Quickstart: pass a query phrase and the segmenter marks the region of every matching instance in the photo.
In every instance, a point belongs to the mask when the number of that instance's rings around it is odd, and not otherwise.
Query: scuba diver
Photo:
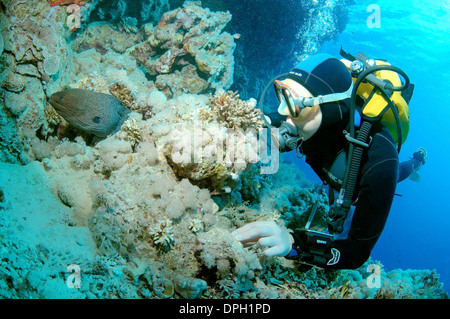
[[[296,151],[306,157],[306,161],[329,188],[329,201],[328,232],[315,231],[310,228],[317,207],[316,203],[305,227],[295,229],[292,234],[272,221],[252,222],[234,231],[232,235],[245,245],[259,244],[265,256],[283,256],[301,263],[329,269],[358,268],[367,260],[385,225],[393,200],[397,183],[412,175],[425,163],[426,151],[421,147],[407,162],[399,163],[399,153],[409,131],[409,113],[408,104],[412,96],[414,86],[404,72],[383,60],[374,60],[361,53],[354,57],[341,49],[342,60],[327,54],[317,54],[306,59],[289,72],[276,77],[266,86],[260,99],[260,106],[267,126],[279,130],[272,137],[280,152]],[[262,104],[267,89],[273,85],[279,102],[277,110],[267,110]]]

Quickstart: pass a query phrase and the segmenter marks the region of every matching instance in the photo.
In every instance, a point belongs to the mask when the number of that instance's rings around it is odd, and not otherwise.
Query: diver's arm
[[[361,240],[353,238],[348,238],[341,240],[337,240],[328,234],[309,232],[296,232],[294,235],[295,239],[292,250],[285,258],[297,260],[301,263],[328,269],[355,269],[359,267],[369,258],[371,250],[379,236],[365,240]]]

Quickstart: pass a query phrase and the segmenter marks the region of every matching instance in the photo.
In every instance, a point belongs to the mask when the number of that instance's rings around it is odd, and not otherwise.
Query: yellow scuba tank
[[[389,103],[383,95],[369,82],[364,82],[360,84],[356,93],[364,100],[364,105],[361,107],[362,111],[362,115],[372,119],[379,120],[389,130],[397,144],[399,143],[399,139],[398,128],[395,116],[389,105]],[[389,97],[397,110],[401,125],[402,133],[402,139],[401,143],[404,143],[408,135],[410,127],[409,111],[409,107],[402,95],[400,91],[394,91]],[[372,73],[377,77],[382,80],[390,82],[392,85],[397,87],[402,85],[401,79],[398,73],[388,70],[383,70]],[[351,72],[351,62],[346,59],[341,60]],[[376,65],[390,65],[387,61],[375,60]],[[355,83],[357,76],[352,78]]]

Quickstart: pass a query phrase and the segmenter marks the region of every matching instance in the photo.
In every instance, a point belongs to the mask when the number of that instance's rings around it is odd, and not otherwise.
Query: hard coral
[[[170,247],[174,244],[174,240],[172,226],[172,221],[168,219],[165,219],[157,224],[154,228],[150,228],[149,233],[152,237],[154,241],[154,244],[158,246],[161,250],[165,251],[170,250]]]
[[[116,83],[115,83],[109,86],[109,92],[114,96],[120,100],[125,106],[126,107],[131,110],[134,111],[139,109],[139,107],[136,102],[130,89],[129,89],[122,84]]]
[[[1,153],[2,158],[6,157],[9,161],[25,163],[34,159],[32,154],[27,151],[29,147],[27,137],[33,134],[24,134],[25,129],[47,139],[54,129],[45,117],[46,99],[46,93],[58,86],[72,77],[71,51],[67,49],[63,25],[60,17],[51,16],[49,7],[45,1],[31,0],[29,1],[5,1],[0,17],[0,30],[2,34],[0,49],[2,55],[0,73],[0,88],[5,107],[1,108],[0,113],[2,120],[0,132],[3,147]]]
[[[121,128],[122,131],[125,132],[125,140],[129,141],[132,143],[133,147],[137,144],[142,141],[142,132],[137,120],[134,118],[129,118],[129,119],[125,121]]]
[[[238,92],[227,91],[229,92],[222,91],[214,95],[210,95],[209,101],[208,103],[209,109],[205,108],[200,110],[200,115],[203,120],[210,121],[214,120],[225,127],[237,129],[238,128],[246,130],[247,129],[253,129],[257,130],[261,128],[264,123],[261,117],[262,115],[261,111],[255,108],[257,100],[251,99],[247,102],[240,100]]]

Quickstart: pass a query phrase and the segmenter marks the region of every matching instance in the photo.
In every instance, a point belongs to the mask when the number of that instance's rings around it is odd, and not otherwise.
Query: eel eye
[[[94,117],[93,120],[94,123],[99,124],[101,120],[100,121],[100,117]]]

